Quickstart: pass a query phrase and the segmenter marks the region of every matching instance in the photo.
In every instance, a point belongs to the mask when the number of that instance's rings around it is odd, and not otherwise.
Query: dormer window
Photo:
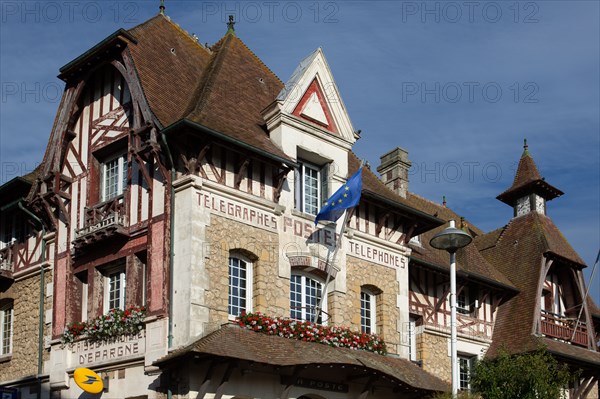
[[[420,246],[421,246],[421,242],[420,235],[412,236],[409,242],[410,244],[414,244]]]
[[[101,200],[104,202],[119,196],[122,195],[127,185],[127,161],[126,154],[122,153],[102,163],[101,168],[101,180],[102,184],[101,189]]]

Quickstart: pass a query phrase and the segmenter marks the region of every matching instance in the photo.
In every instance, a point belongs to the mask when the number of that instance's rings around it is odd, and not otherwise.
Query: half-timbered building
[[[254,398],[362,398],[421,397],[449,389],[450,374],[448,285],[449,271],[447,255],[430,247],[428,241],[449,219],[461,220],[454,212],[408,191],[408,158],[400,147],[382,156],[379,177],[367,166],[363,167],[361,200],[345,223],[313,223],[323,202],[363,165],[351,148],[360,136],[353,126],[324,54],[320,48],[304,58],[285,84],[237,37],[232,20],[224,37],[212,46],[203,45],[161,13],[135,28],[117,31],[59,70],[66,86],[42,163],[30,179],[19,178],[2,186],[2,218],[3,240],[0,309],[13,333],[8,355],[0,354],[1,386],[19,389],[21,397],[83,397],[73,378],[74,369],[85,367],[97,371],[104,381],[104,398]],[[527,290],[490,256],[492,248],[472,245],[459,252],[459,350],[464,373],[462,389],[468,389],[468,368],[473,359],[493,351],[505,310]],[[387,355],[260,334],[238,326],[235,319],[245,313],[256,313],[324,326],[344,326],[385,340]],[[562,302],[548,300],[548,306],[576,307],[582,283],[580,259],[562,255],[577,276]],[[595,310],[586,310],[587,357],[598,356],[594,330]],[[554,267],[538,292],[552,291],[566,269]],[[588,368],[576,397],[584,397],[598,377]],[[481,242],[491,243],[490,237],[464,220],[460,224]],[[133,316],[143,314],[134,332],[115,329]],[[40,342],[27,340],[27,351],[17,352],[16,338],[29,334]],[[550,334],[549,317],[547,312],[535,324],[542,334]],[[27,296],[29,302],[23,311],[16,311]],[[553,190],[539,192],[542,199]]]

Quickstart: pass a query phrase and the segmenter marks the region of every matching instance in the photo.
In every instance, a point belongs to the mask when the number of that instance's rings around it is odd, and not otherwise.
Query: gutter
[[[184,127],[187,127],[200,132],[214,137],[224,141],[238,146],[251,151],[267,158],[284,164],[292,168],[298,168],[298,163],[291,160],[268,152],[246,143],[233,138],[229,136],[200,124],[184,118],[168,126],[161,132],[164,137],[166,134]],[[166,137],[164,140],[166,144]]]
[[[370,191],[362,189],[365,196],[370,197],[393,207],[401,210],[407,213],[412,214],[421,218],[436,226],[433,227],[438,227],[446,223],[446,221],[433,216],[419,210],[403,204],[402,203],[393,201],[380,195]]]
[[[136,39],[131,33],[121,28],[116,31],[88,50],[59,69],[60,74],[58,76],[61,80],[66,81],[66,75],[80,64],[106,49],[119,42],[125,44],[127,43],[123,38],[135,44],[138,44]]]
[[[484,283],[503,289],[510,291],[517,294],[521,291],[514,287],[509,286],[478,274],[469,273],[461,270],[457,270],[457,276],[464,277],[462,278],[477,280]],[[421,259],[416,258],[412,256],[409,256],[409,265],[411,261],[412,262],[417,263],[440,272],[449,273],[449,269],[442,266],[425,261]]]

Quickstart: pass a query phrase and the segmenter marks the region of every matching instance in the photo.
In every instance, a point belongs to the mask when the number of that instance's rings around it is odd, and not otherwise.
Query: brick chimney
[[[408,187],[408,172],[411,166],[411,163],[408,158],[408,152],[400,147],[398,147],[379,157],[382,163],[377,168],[382,180],[386,186],[402,197],[406,198]]]

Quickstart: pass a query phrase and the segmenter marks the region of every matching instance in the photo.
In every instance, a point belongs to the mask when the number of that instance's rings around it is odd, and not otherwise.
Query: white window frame
[[[237,253],[233,253],[229,255],[228,264],[228,315],[229,319],[235,319],[243,311],[248,312],[252,312],[253,307],[253,303],[252,299],[253,295],[253,263],[246,257]],[[246,275],[245,280],[245,287],[243,287],[245,294],[244,298],[245,302],[245,306],[237,305],[232,305],[232,288],[237,288],[232,286],[232,260],[236,259],[239,263],[244,263]],[[232,307],[239,308],[239,312],[232,311]]]
[[[122,195],[126,188],[127,170],[127,153],[122,153],[103,161],[101,165],[101,201],[104,202]],[[118,162],[116,166],[117,170],[116,191],[111,193],[107,192],[108,187],[107,180],[109,177],[109,165],[115,161]]]
[[[471,314],[471,310],[469,298],[469,292],[467,287],[464,287],[456,297],[457,312],[464,315],[469,315]]]
[[[327,295],[323,292],[324,288],[324,285],[322,281],[314,276],[306,273],[292,272],[290,279],[290,318],[299,321],[310,321],[315,323],[319,320],[311,320],[312,313],[307,306],[308,302],[306,293],[309,282],[314,282],[318,284],[317,288],[320,290],[322,297],[324,295],[323,305],[320,324],[326,325],[328,317],[326,313],[327,309]],[[292,290],[294,281],[299,278],[300,280],[300,301],[292,301],[292,295],[297,293]],[[314,309],[318,306],[320,298],[317,291],[315,298]]]
[[[299,211],[307,214],[316,216],[327,198],[328,186],[327,164],[321,165],[298,159],[299,168],[295,170],[295,209]],[[306,186],[305,178],[308,170],[316,172],[317,198],[315,209],[311,209],[314,205],[309,205],[306,199]]]
[[[420,246],[421,246],[421,240],[420,235],[416,235],[410,238],[409,243],[414,244]]]
[[[82,292],[81,313],[81,320],[84,322],[88,320],[88,303],[89,287],[87,281],[85,282],[82,281]]]
[[[122,266],[109,269],[105,272],[104,279],[104,313],[106,313],[113,309],[118,309],[125,310],[126,294],[126,276],[125,269],[124,265]],[[112,289],[111,284],[111,277],[116,276],[120,283],[119,287],[118,298],[115,299],[118,301],[118,306],[114,307],[115,306],[111,307],[111,299],[110,297]]]
[[[360,314],[361,332],[371,334],[376,333],[376,325],[377,319],[376,310],[376,296],[370,291],[365,289],[361,289],[360,298]],[[368,311],[370,315],[368,318],[366,315],[367,311]]]
[[[13,344],[14,320],[14,302],[10,302],[0,308],[0,356],[7,356],[12,354]],[[7,332],[8,328],[8,336],[5,336]]]
[[[416,318],[410,317],[408,324],[408,333],[409,355],[409,360],[413,361],[417,361],[416,338]]]
[[[473,369],[475,360],[478,356],[466,354],[458,354],[458,369],[459,373],[458,378],[458,389],[465,391],[471,391],[470,378],[472,374]],[[466,364],[467,368],[467,373],[463,373],[463,364]],[[466,380],[463,378],[466,374]]]

